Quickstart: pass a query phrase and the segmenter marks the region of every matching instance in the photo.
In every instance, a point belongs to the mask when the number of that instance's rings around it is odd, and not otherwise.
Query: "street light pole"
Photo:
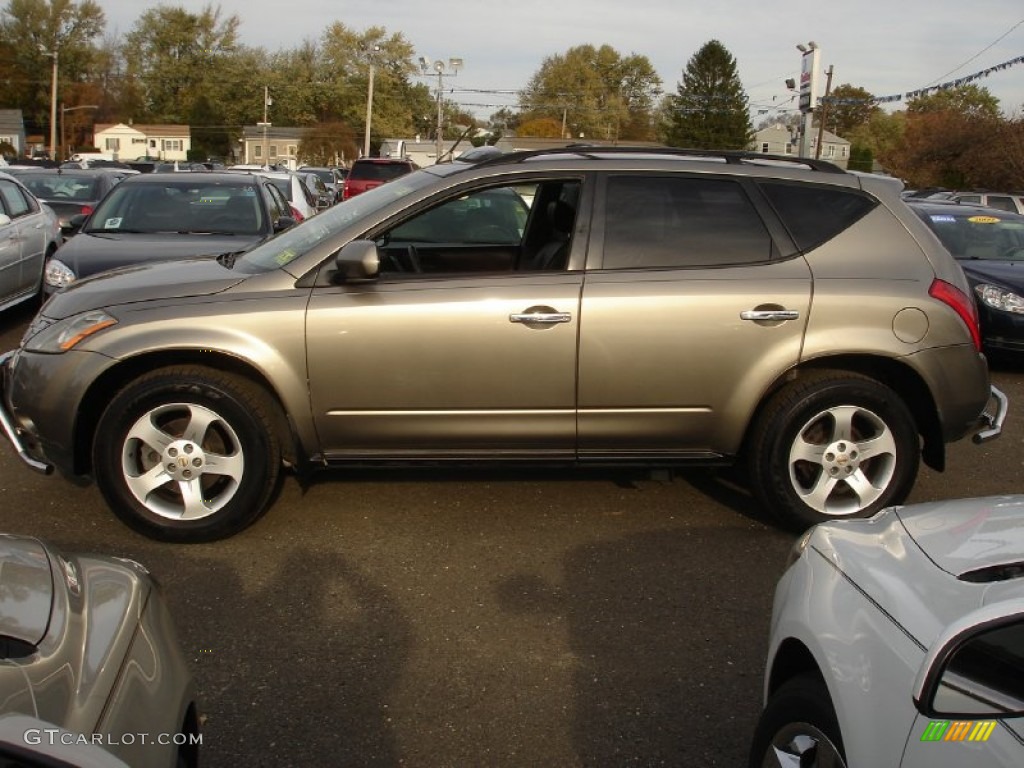
[[[799,149],[799,156],[805,158],[811,157],[810,146],[813,127],[814,95],[817,90],[817,78],[819,66],[820,49],[814,41],[810,41],[805,45],[800,43],[796,46],[802,55],[800,84],[799,107],[803,117]]]
[[[449,58],[447,67],[452,70],[451,75],[444,75],[446,63],[439,59],[431,63],[424,57],[420,57],[419,61],[421,70],[424,75],[428,74],[430,68],[434,69],[437,75],[438,81],[436,98],[437,104],[436,149],[436,164],[441,161],[443,150],[443,137],[442,80],[443,76],[456,76],[463,63],[462,58]]]
[[[262,128],[261,156],[262,164],[269,167],[268,148],[268,128],[272,125],[268,120],[268,108],[272,102],[269,96],[269,86],[264,87],[263,121],[256,125]]]
[[[368,57],[369,67],[368,88],[366,114],[364,134],[363,153],[363,157],[369,157],[370,153],[370,143],[374,86],[375,66],[375,54],[381,50],[379,45],[374,45],[367,53]]]
[[[41,43],[38,48],[42,54],[52,58],[51,100],[50,119],[50,156],[51,160],[56,160],[57,154],[57,119],[58,63],[59,57],[57,45],[55,43],[52,50],[47,50]]]

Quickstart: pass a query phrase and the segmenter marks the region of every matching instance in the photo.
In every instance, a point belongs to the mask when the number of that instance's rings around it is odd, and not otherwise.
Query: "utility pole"
[[[821,113],[819,119],[819,126],[815,156],[816,159],[820,159],[822,147],[825,122],[828,110],[828,102],[833,74],[833,65],[830,65],[826,73],[827,78],[826,83],[825,94],[822,103]]]
[[[262,145],[261,149],[262,159],[262,164],[269,167],[268,146],[268,130],[271,124],[268,120],[268,106],[272,103],[269,94],[269,86],[264,86],[263,122],[257,124],[257,126],[262,128]]]

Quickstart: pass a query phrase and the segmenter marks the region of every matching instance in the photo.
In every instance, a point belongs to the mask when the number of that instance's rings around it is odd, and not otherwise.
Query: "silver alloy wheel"
[[[829,408],[812,417],[801,429],[790,448],[788,464],[790,480],[795,491],[807,506],[822,514],[841,516],[853,514],[868,507],[886,491],[895,474],[897,444],[894,434],[887,424],[873,412],[858,406],[844,405]]]
[[[153,514],[173,520],[193,520],[210,516],[228,504],[238,491],[245,469],[245,460],[240,440],[232,426],[213,410],[193,403],[168,403],[148,411],[133,423],[123,443],[121,466],[125,482],[132,495]]]
[[[775,735],[762,763],[762,768],[846,768],[845,762],[838,750],[826,734],[812,725],[805,723],[793,723],[783,728]]]

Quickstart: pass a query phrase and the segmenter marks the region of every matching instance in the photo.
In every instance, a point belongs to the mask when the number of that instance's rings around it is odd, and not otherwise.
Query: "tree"
[[[9,0],[0,17],[0,60],[6,77],[0,85],[0,105],[21,108],[28,124],[41,132],[44,125],[48,126],[51,107],[51,76],[53,60],[47,53],[56,53],[58,57],[59,95],[65,92],[64,84],[86,80],[94,68],[99,53],[93,41],[103,32],[105,18],[102,9],[92,0]]]
[[[911,99],[907,106],[908,115],[920,115],[941,112],[952,112],[960,114],[969,119],[984,118],[1000,118],[999,100],[984,87],[970,84],[964,86],[943,89]]]
[[[718,40],[710,40],[688,61],[675,95],[669,95],[665,101],[665,121],[662,127],[663,140],[670,145],[711,149],[746,149],[752,139],[747,97],[738,75],[736,60]]]
[[[192,113],[195,99],[204,92],[211,96],[211,85],[216,82],[225,57],[231,53],[237,44],[237,31],[241,20],[235,14],[221,20],[220,10],[206,6],[198,13],[191,13],[182,8],[159,5],[145,11],[128,34],[124,45],[125,73],[139,93],[143,114],[126,116],[158,122],[186,123]]]
[[[881,108],[875,104],[873,95],[865,89],[848,84],[841,84],[832,90],[827,106],[826,127],[833,131],[836,135],[847,138],[852,131],[860,126],[867,124],[873,116],[881,112]]]
[[[565,138],[562,134],[561,123],[553,118],[547,117],[539,117],[533,119],[522,121],[517,129],[516,134],[523,137],[552,138]]]
[[[301,163],[312,165],[328,165],[349,158],[358,157],[359,147],[355,130],[341,122],[328,122],[312,126],[303,131],[298,148],[298,158]]]
[[[645,57],[634,54],[623,58],[612,46],[583,45],[546,58],[520,95],[521,124],[543,119],[555,121],[559,127],[553,137],[582,135],[610,140],[648,140],[654,137],[653,110],[661,82],[649,60]]]

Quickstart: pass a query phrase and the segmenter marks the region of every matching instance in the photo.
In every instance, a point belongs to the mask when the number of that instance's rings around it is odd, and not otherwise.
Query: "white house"
[[[777,123],[756,132],[750,149],[764,154],[797,156],[799,152],[799,139],[787,126]],[[826,130],[822,134],[822,148],[820,159],[829,161],[843,168],[847,167],[851,147],[850,142]],[[817,146],[818,128],[815,124],[812,129],[811,152],[813,157]]]
[[[141,158],[157,158],[168,161],[186,160],[191,146],[190,130],[188,126],[175,125],[118,123],[119,124],[96,124],[94,131],[93,145],[102,152],[120,160],[133,160]]]

